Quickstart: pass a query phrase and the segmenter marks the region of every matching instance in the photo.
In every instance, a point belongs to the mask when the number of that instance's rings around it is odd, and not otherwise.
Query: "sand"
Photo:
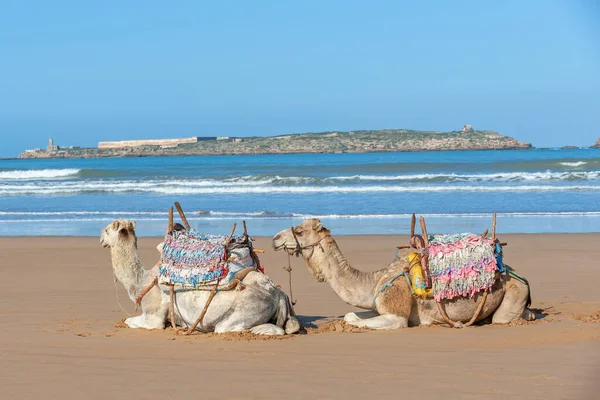
[[[542,319],[530,324],[520,320],[508,326],[477,326],[462,330],[439,327],[425,327],[383,332],[353,329],[338,321],[340,316],[355,309],[342,302],[326,284],[317,284],[300,259],[293,259],[293,280],[297,311],[306,327],[305,334],[267,340],[246,334],[175,336],[172,330],[148,331],[117,327],[125,315],[117,304],[108,250],[101,248],[98,238],[0,238],[0,258],[2,262],[0,352],[0,385],[3,398],[103,399],[116,398],[269,398],[467,398],[577,399],[598,397],[600,370],[600,298],[599,294],[600,234],[551,235],[502,235],[501,239],[509,242],[504,260],[530,280],[534,305]],[[373,270],[386,266],[394,255],[394,245],[408,241],[405,236],[349,236],[336,238],[346,256],[358,269]],[[268,238],[257,238],[257,247],[268,250],[261,258],[268,275],[287,290],[286,254],[272,252]],[[141,260],[149,267],[156,262],[158,237],[139,239]],[[135,309],[119,286],[120,301],[129,313]]]

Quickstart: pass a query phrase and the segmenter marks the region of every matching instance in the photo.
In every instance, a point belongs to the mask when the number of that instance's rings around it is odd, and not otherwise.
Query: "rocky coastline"
[[[31,150],[21,153],[18,158],[24,159],[39,158],[92,158],[115,157],[172,156],[276,154],[327,153],[397,152],[441,151],[452,150],[492,150],[531,149],[532,145],[492,131],[474,130],[447,132],[418,131],[398,129],[380,130],[294,134],[269,137],[232,138],[228,140],[208,140],[195,143],[187,143],[174,146],[147,146],[103,149],[97,148],[61,148],[49,150]]]

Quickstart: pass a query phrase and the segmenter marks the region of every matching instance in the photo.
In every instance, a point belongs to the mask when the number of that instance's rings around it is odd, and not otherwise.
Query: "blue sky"
[[[23,149],[45,146],[50,135],[61,145],[95,146],[99,140],[215,135],[245,136],[333,130],[400,128],[449,131],[470,123],[476,128],[495,130],[539,146],[591,145],[600,135],[600,5],[594,0],[464,1],[371,1],[196,1],[171,3],[155,1],[51,1],[3,2],[0,8],[0,156],[14,156]]]

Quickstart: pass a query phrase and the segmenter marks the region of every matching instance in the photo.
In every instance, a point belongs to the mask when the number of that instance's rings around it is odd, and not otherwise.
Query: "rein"
[[[312,249],[311,255],[306,258],[311,258],[314,253],[314,247],[318,245],[323,253],[324,250],[321,244],[321,241],[330,235],[326,235],[313,244],[302,246],[299,241],[293,227],[290,228],[290,229],[296,243],[296,247],[290,252],[288,250],[288,263],[287,267],[282,268],[289,273],[289,287],[290,299],[292,307],[298,302],[293,299],[292,284],[292,279],[291,256],[293,255],[300,256],[305,249]]]

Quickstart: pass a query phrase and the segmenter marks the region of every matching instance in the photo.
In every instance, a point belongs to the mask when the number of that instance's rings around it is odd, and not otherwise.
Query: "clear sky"
[[[460,1],[353,1],[349,0],[285,1],[95,1],[8,1],[0,6],[0,156],[14,156],[26,148],[45,147],[50,135],[60,145],[95,146],[99,140],[108,140],[215,135],[244,136],[360,129],[399,128],[450,131],[471,123],[476,129],[491,129],[538,146],[591,145],[600,134],[600,2],[596,0]]]

